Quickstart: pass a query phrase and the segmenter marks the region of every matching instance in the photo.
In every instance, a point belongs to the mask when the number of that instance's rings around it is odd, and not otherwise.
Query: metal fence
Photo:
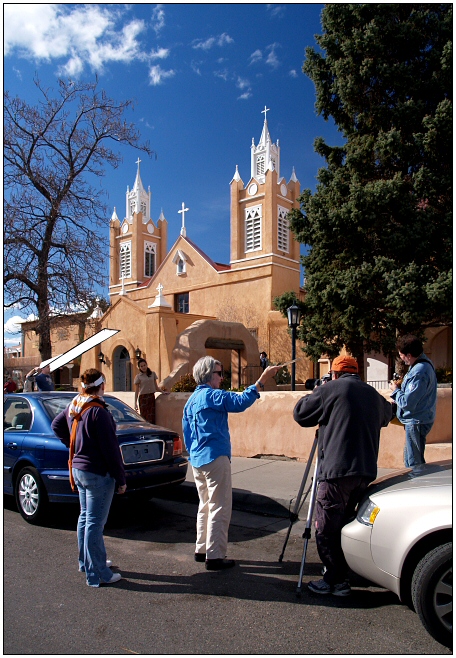
[[[389,389],[389,381],[387,380],[374,380],[370,381],[365,382],[370,385],[376,389],[377,390],[382,390]]]

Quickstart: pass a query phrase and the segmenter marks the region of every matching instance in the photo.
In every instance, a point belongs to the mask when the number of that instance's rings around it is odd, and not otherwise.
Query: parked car
[[[393,473],[377,480],[369,488],[359,506],[356,519],[342,529],[342,547],[348,564],[352,570],[373,582],[397,594],[401,601],[413,606],[428,632],[440,643],[450,647],[452,640],[452,461],[440,461]]]
[[[4,493],[14,495],[19,511],[26,521],[33,524],[39,522],[50,503],[78,501],[78,494],[73,492],[70,487],[68,466],[69,450],[55,435],[51,428],[51,422],[57,414],[67,407],[74,397],[74,393],[62,392],[39,392],[33,393],[5,395],[4,403]],[[179,484],[185,481],[188,463],[182,455],[182,440],[175,432],[149,423],[127,405],[112,395],[105,395],[104,398],[115,420],[117,435],[126,473],[127,495],[152,495],[154,488],[172,484]]]

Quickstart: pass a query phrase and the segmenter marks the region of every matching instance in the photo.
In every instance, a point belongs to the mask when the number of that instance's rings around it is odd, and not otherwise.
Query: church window
[[[265,158],[264,156],[260,156],[257,158],[257,162],[256,173],[261,176],[264,175],[265,171]]]
[[[120,278],[124,277],[127,278],[131,277],[131,241],[127,242],[121,243],[120,248]]]
[[[136,210],[136,204],[134,199],[131,199],[130,202],[130,215],[132,218]]]
[[[262,249],[262,205],[246,208],[245,231],[245,252],[260,250]]]
[[[189,313],[189,294],[187,291],[186,293],[182,293],[175,295],[175,311],[178,313]]]
[[[141,204],[141,212],[143,216],[143,220],[146,216],[147,210],[147,206],[146,202],[142,201]]]
[[[149,242],[145,242],[145,256],[144,273],[145,277],[152,277],[155,272],[156,262],[156,244]]]
[[[287,253],[289,252],[289,221],[287,217],[288,211],[284,208],[278,205],[278,249]]]

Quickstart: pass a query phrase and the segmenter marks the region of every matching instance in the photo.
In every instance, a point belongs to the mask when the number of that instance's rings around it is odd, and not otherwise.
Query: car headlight
[[[375,520],[380,510],[380,509],[372,500],[368,498],[359,508],[357,515],[357,519],[359,522],[369,526],[373,526]]]

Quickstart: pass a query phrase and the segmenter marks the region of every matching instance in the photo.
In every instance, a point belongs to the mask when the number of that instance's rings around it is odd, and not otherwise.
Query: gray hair
[[[207,384],[211,379],[215,369],[217,365],[222,366],[221,362],[217,360],[210,356],[206,356],[199,359],[196,363],[193,368],[193,376],[195,380],[198,385]]]

